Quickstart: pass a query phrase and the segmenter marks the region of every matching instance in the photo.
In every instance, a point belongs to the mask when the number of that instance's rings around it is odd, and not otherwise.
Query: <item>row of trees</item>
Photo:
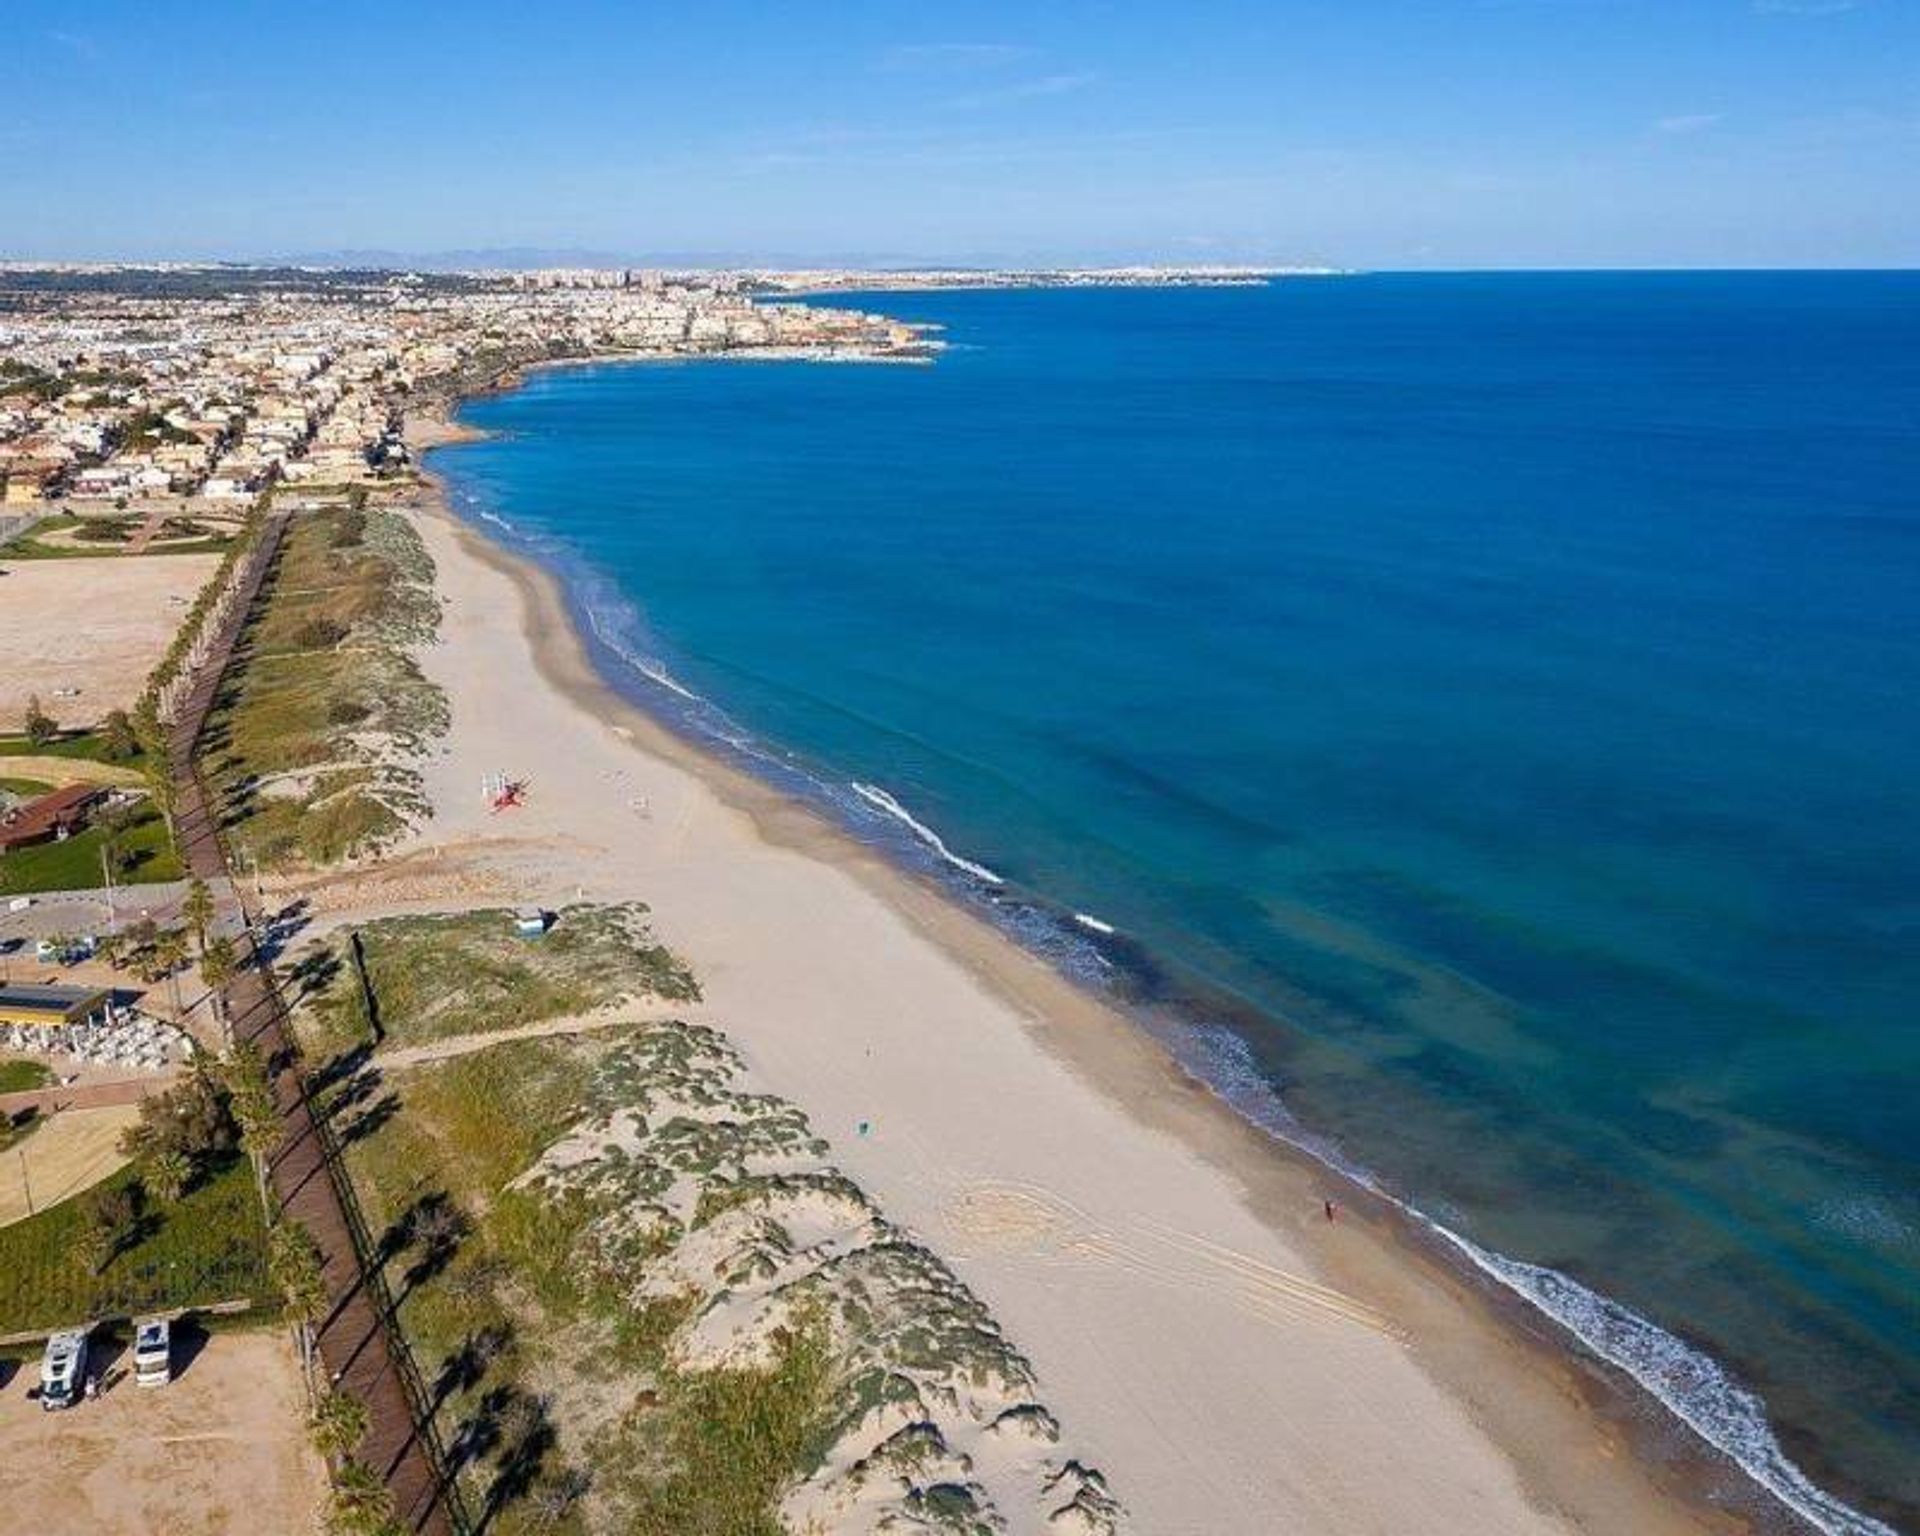
[[[258,507],[250,510],[237,537],[228,547],[213,578],[206,583],[187,612],[168,649],[149,676],[145,689],[134,710],[134,725],[150,755],[166,761],[165,739],[159,725],[163,715],[170,715],[179,687],[186,681],[218,617],[223,615],[237,588],[239,570],[258,542],[264,521]]]
[[[380,1473],[355,1457],[371,1423],[366,1405],[347,1391],[319,1389],[314,1376],[315,1328],[330,1302],[319,1249],[307,1228],[276,1205],[267,1178],[269,1160],[285,1135],[266,1062],[256,1046],[243,1041],[228,1048],[222,1083],[225,1109],[238,1141],[252,1163],[263,1207],[268,1213],[267,1271],[285,1314],[295,1328],[313,1410],[311,1427],[315,1444],[329,1463],[333,1492],[328,1527],[344,1536],[402,1536],[405,1526],[396,1518],[391,1493]],[[257,541],[263,519],[256,509],[189,613],[169,650],[154,671],[127,724],[143,760],[149,794],[173,836],[177,796],[163,712],[170,713],[213,624],[225,613],[241,564]],[[216,908],[209,888],[196,877],[182,905],[182,916],[199,952],[202,978],[217,997],[239,971],[233,940],[211,932]],[[179,935],[161,935],[161,954],[171,961],[185,945]],[[147,1163],[174,1153],[157,1134]]]
[[[231,936],[213,933],[214,901],[209,886],[197,878],[191,882],[181,910],[185,926],[164,928],[148,916],[98,940],[96,954],[117,970],[128,970],[149,987],[166,980],[174,985],[175,1015],[182,1013],[177,981],[196,951],[201,978],[216,1001],[241,968],[239,950]]]
[[[108,762],[124,762],[133,758],[142,750],[132,717],[123,709],[113,709],[106,715],[100,729],[102,755]],[[45,710],[39,694],[29,695],[23,719],[22,733],[31,746],[42,749],[57,740],[61,732],[60,723]]]

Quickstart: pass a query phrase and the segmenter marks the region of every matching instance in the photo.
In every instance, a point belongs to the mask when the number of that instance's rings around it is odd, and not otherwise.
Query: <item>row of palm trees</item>
[[[95,954],[114,968],[128,970],[147,986],[169,983],[176,1020],[185,1019],[179,985],[182,973],[195,958],[208,995],[224,1020],[224,989],[240,971],[237,945],[230,936],[211,931],[216,909],[211,890],[201,878],[192,879],[180,910],[184,926],[163,928],[149,916],[100,938],[95,945]],[[50,941],[57,950],[69,947],[70,941],[58,937]]]

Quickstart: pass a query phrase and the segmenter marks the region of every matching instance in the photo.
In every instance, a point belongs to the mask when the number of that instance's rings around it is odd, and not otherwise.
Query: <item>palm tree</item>
[[[280,1292],[286,1311],[298,1329],[303,1371],[310,1384],[312,1376],[313,1325],[327,1305],[328,1295],[317,1247],[305,1226],[285,1217],[269,1230],[268,1261],[269,1277]]]
[[[173,1204],[181,1198],[192,1180],[193,1165],[185,1153],[176,1148],[166,1148],[155,1152],[145,1163],[141,1171],[142,1184],[163,1204]]]
[[[191,881],[182,905],[182,914],[195,939],[197,946],[204,955],[208,942],[208,931],[215,913],[214,898],[205,881],[196,876]]]
[[[174,817],[177,806],[177,787],[162,747],[157,757],[151,749],[144,759],[146,787],[154,807],[159,810],[165,822],[170,840],[174,839],[175,830]]]
[[[224,1074],[232,1113],[240,1128],[242,1145],[254,1162],[260,1178],[263,1201],[265,1197],[264,1173],[267,1161],[280,1144],[284,1130],[263,1059],[258,1049],[250,1043],[241,1043],[231,1048]]]
[[[359,1461],[348,1461],[335,1473],[330,1524],[337,1530],[357,1536],[368,1536],[391,1529],[394,1519],[393,1497],[386,1484],[375,1471]]]
[[[148,695],[137,704],[132,724],[142,752],[141,767],[152,802],[165,818],[170,840],[174,834],[174,815],[177,803],[177,791],[173,775],[165,728],[160,722],[155,701]]]
[[[204,944],[200,965],[201,975],[214,1001],[216,1013],[223,1025],[227,1025],[228,1013],[225,989],[237,976],[239,967],[235,945],[230,937],[220,934]]]
[[[241,1146],[255,1168],[257,1188],[264,1204],[268,1201],[267,1171],[270,1160],[284,1138],[284,1132],[277,1114],[269,1104],[265,1114],[249,1113],[236,1102],[235,1111],[241,1127]]]
[[[179,986],[179,970],[185,965],[189,953],[184,933],[179,930],[165,930],[156,937],[152,951],[153,963],[159,974],[169,981],[175,1021],[181,1020],[182,1008]]]
[[[369,1410],[363,1400],[337,1387],[323,1398],[314,1411],[310,1430],[316,1447],[330,1463],[344,1463],[365,1437],[371,1422]]]

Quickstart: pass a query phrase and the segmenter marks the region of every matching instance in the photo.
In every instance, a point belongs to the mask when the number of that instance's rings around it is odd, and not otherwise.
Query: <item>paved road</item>
[[[9,939],[30,941],[55,935],[100,934],[109,930],[106,893],[98,889],[38,893],[26,898],[0,897],[0,954]],[[113,898],[113,913],[118,923],[124,926],[148,915],[164,927],[179,921],[179,908],[187,888],[186,880],[116,888]],[[10,910],[14,900],[27,900],[32,904],[18,912]]]

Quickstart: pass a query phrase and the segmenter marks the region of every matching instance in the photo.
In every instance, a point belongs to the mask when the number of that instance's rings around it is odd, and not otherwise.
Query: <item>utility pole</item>
[[[113,882],[111,864],[107,843],[104,839],[100,848],[101,863],[106,895],[107,930],[110,937],[116,933],[116,918],[113,893]]]

